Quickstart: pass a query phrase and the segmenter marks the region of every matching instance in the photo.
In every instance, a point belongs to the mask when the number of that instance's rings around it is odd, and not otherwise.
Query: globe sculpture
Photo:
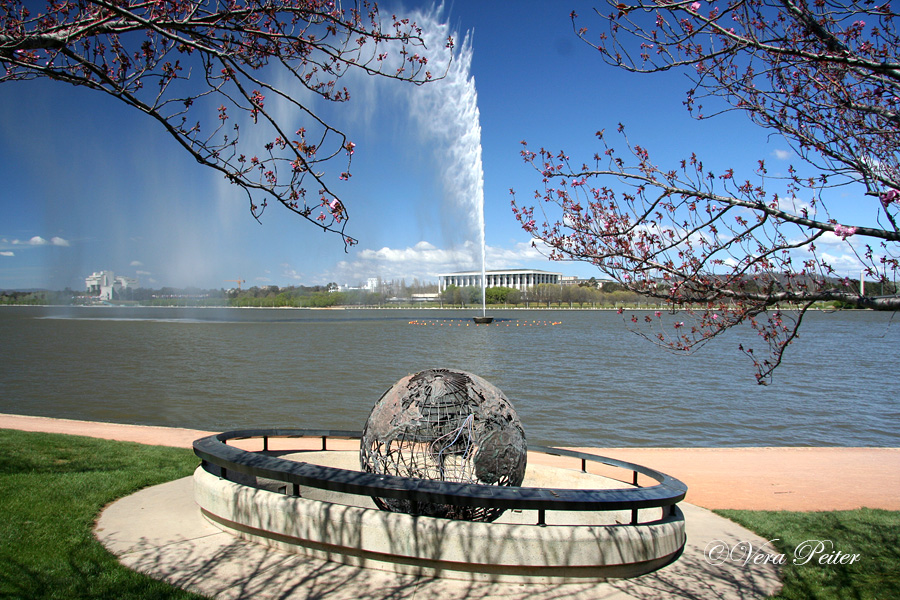
[[[403,378],[383,394],[370,413],[361,438],[360,463],[363,471],[378,474],[472,484],[520,486],[524,478],[527,448],[523,428],[512,405],[500,389],[481,378],[467,372],[445,369],[429,369]],[[492,522],[503,513],[503,509],[412,502],[405,499],[373,498],[377,506],[383,510],[470,521]]]

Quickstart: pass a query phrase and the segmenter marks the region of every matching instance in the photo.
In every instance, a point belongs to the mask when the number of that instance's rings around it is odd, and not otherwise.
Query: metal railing
[[[630,489],[564,489],[484,485],[402,477],[361,472],[284,459],[267,455],[270,438],[321,438],[323,450],[327,450],[328,438],[357,439],[362,435],[357,431],[302,429],[250,429],[224,432],[193,441],[193,450],[208,471],[210,463],[219,467],[221,477],[227,479],[230,471],[289,483],[294,495],[300,496],[300,486],[363,496],[400,499],[416,502],[517,510],[538,510],[538,525],[545,525],[545,511],[608,511],[631,510],[631,524],[638,524],[638,509],[663,508],[661,520],[676,514],[676,505],[686,496],[687,488],[684,483],[659,471],[625,461],[576,451],[540,446],[529,446],[528,451],[578,459],[583,472],[587,472],[587,462],[594,462],[631,471],[633,475]],[[259,439],[263,441],[263,451],[249,451],[227,445],[228,440]],[[648,487],[637,486],[639,474],[653,479],[658,484]]]

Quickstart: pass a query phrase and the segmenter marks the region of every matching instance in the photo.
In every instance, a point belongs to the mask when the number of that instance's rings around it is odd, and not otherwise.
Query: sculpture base
[[[473,318],[473,319],[476,324],[488,324],[492,323],[493,319],[493,317],[481,316],[477,316]]]
[[[366,497],[302,486],[293,491],[284,482],[228,473],[243,480],[239,483],[208,472],[201,466],[194,473],[194,495],[201,512],[213,525],[237,537],[290,552],[336,562],[409,575],[473,581],[554,584],[598,582],[614,578],[635,577],[663,567],[679,558],[685,544],[684,517],[680,509],[637,509],[635,518],[630,510],[591,512],[555,512],[547,515],[546,524],[536,524],[537,511],[508,510],[494,523],[451,520],[381,511]],[[523,485],[541,488],[619,489],[633,486],[599,475],[529,462]],[[283,455],[282,459],[346,469],[358,468],[358,451],[316,451]]]

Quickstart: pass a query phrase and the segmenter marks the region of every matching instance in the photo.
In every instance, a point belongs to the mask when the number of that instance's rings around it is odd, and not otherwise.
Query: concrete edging
[[[236,536],[295,553],[352,565],[414,575],[478,581],[560,583],[593,581],[636,576],[656,570],[677,559],[685,544],[684,516],[680,510],[662,520],[639,524],[571,525],[537,525],[517,523],[476,523],[385,512],[378,509],[288,495],[219,478],[198,467],[194,475],[194,497],[207,520]]]

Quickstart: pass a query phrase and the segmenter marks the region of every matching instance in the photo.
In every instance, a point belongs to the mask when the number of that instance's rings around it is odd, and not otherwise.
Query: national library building
[[[517,270],[492,270],[486,272],[486,287],[506,287],[521,290],[531,289],[540,284],[562,284],[562,274],[530,269],[519,269]],[[448,286],[453,285],[460,287],[481,287],[481,271],[462,272],[438,275],[440,291],[446,290]]]

